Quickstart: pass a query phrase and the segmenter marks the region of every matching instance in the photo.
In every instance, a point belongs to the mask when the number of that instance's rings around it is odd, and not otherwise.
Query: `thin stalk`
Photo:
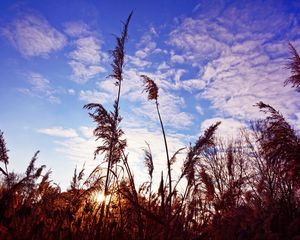
[[[101,208],[99,222],[99,232],[101,232],[101,228],[102,228],[104,214],[106,199],[107,193],[108,195],[108,190],[109,176],[111,165],[112,148],[112,140],[110,144],[110,149],[108,161],[108,165],[107,169],[105,185],[104,194],[104,199],[101,205]]]
[[[149,207],[149,211],[151,211],[151,198],[152,184],[152,176],[150,180],[149,193],[149,204],[148,202]]]
[[[108,185],[109,173],[112,166],[111,167],[112,159],[112,154],[114,146],[113,145],[113,138],[111,138],[110,145],[109,154],[108,165],[107,172],[107,176],[105,184],[105,197],[104,195],[105,199],[108,192]],[[119,116],[119,106],[120,98],[121,88],[121,84],[122,80],[121,79],[118,83],[118,93],[116,103],[114,118],[114,122],[116,123]],[[115,131],[116,131],[116,126],[115,124],[115,129],[112,130]]]
[[[124,28],[122,34],[120,38],[117,37],[117,44],[116,48],[112,52],[113,58],[114,56],[114,61],[112,65],[113,69],[113,75],[109,75],[117,80],[118,89],[118,93],[114,107],[114,123],[112,131],[112,136],[113,136],[110,140],[109,149],[108,164],[104,193],[104,201],[101,208],[100,219],[100,226],[102,223],[102,219],[103,221],[105,203],[106,199],[106,195],[108,194],[109,178],[109,174],[110,170],[112,167],[112,163],[113,159],[112,159],[114,147],[114,135],[116,134],[117,128],[117,124],[119,116],[119,106],[122,82],[123,80],[123,75],[124,53],[124,45],[127,37],[128,27],[132,14],[132,12],[127,19],[127,20],[124,25]],[[108,207],[107,210],[108,212]]]
[[[5,168],[7,176],[7,179],[9,174],[8,173],[7,163],[5,161]]]
[[[165,148],[167,159],[168,174],[169,180],[169,213],[171,214],[172,196],[172,187],[171,170],[171,166],[169,157],[168,148],[166,137],[166,136],[163,124],[160,113],[158,105],[159,105],[157,99],[156,102],[156,107],[158,115],[159,118],[162,131],[164,140]]]

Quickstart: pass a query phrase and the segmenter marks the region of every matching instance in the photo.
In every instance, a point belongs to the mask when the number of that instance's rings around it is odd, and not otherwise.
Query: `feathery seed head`
[[[141,75],[142,79],[143,79],[145,88],[144,91],[146,91],[148,94],[148,99],[151,100],[157,100],[158,96],[158,88],[154,81],[152,79],[145,75]]]

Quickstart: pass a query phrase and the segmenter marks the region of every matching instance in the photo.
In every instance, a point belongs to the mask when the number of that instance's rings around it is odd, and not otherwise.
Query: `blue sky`
[[[285,66],[289,57],[288,40],[300,51],[300,1],[181,1],[177,0],[149,1],[132,0],[72,1],[1,1],[0,5],[0,74],[0,100],[1,106],[0,129],[4,131],[9,150],[10,162],[9,169],[23,172],[35,151],[40,149],[39,162],[52,169],[52,178],[64,188],[69,184],[75,166],[81,167],[85,161],[88,172],[101,161],[101,157],[93,161],[93,151],[97,145],[92,135],[93,123],[83,105],[90,102],[98,102],[110,109],[117,91],[113,80],[106,77],[111,73],[109,50],[114,48],[114,34],[120,34],[122,22],[133,9],[134,13],[129,29],[129,38],[126,48],[127,58],[121,100],[122,125],[128,141],[129,160],[138,183],[145,180],[146,169],[143,164],[143,149],[146,141],[150,143],[156,164],[155,176],[165,169],[164,148],[154,104],[148,101],[142,90],[141,74],[145,74],[154,79],[159,87],[159,99],[162,117],[167,129],[167,137],[172,152],[194,141],[205,128],[217,121],[222,120],[218,135],[232,137],[238,132],[238,128],[247,126],[248,121],[262,117],[257,108],[252,106],[259,101],[263,101],[281,111],[296,129],[300,129],[299,95],[289,87],[283,87],[284,80],[290,75]],[[180,161],[174,167],[175,173],[180,171]]]

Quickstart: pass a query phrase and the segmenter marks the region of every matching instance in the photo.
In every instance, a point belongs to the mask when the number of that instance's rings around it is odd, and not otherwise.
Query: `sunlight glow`
[[[105,200],[105,196],[102,192],[98,192],[94,194],[94,200],[98,203],[100,204],[101,203],[105,201],[105,205],[108,205],[109,201],[110,201],[111,195],[107,195]]]

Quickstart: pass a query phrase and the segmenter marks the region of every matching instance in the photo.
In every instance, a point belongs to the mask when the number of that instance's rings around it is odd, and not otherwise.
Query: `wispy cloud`
[[[127,56],[128,61],[129,59],[130,64],[134,65],[134,66],[142,68],[148,66],[152,65],[151,64],[151,62],[143,59],[143,58],[136,56]]]
[[[100,42],[96,37],[92,36],[87,36],[89,37],[82,37],[75,41],[76,49],[70,53],[70,57],[76,61],[81,62],[85,64],[90,64],[90,65],[99,63],[101,59],[100,50]]]
[[[158,54],[164,51],[158,47],[157,46],[156,40],[158,36],[158,34],[155,29],[154,27],[150,27],[150,29],[144,34],[143,35],[140,40],[136,45],[137,50],[135,52],[133,56],[129,55],[128,57],[128,61],[129,65],[131,65],[136,68],[142,69],[143,68],[152,66],[152,62],[150,60],[151,56]]]
[[[159,64],[158,69],[157,67],[158,70],[169,69],[170,67],[164,60],[163,62]]]
[[[154,53],[157,48],[157,43],[152,39],[157,36],[157,34],[154,28],[151,28],[150,30],[143,35],[140,41],[137,45],[138,50],[135,52],[135,56],[143,59],[147,57],[151,54]]]
[[[148,181],[147,171],[144,164],[144,154],[143,150],[146,146],[145,140],[149,143],[153,155],[154,167],[155,165],[153,180],[154,178],[154,183],[158,188],[160,177],[162,170],[166,175],[167,171],[167,168],[165,156],[165,151],[162,134],[160,130],[151,131],[147,128],[126,128],[124,129],[127,139],[128,145],[127,150],[129,153],[129,163],[132,168],[138,186],[145,181]],[[168,145],[171,156],[179,149],[186,146],[186,142],[182,141],[183,136],[179,134],[168,134],[167,138],[168,142]],[[180,173],[183,156],[178,156],[178,160],[174,166],[173,179],[177,179]]]
[[[203,109],[200,105],[196,105],[195,108],[197,112],[201,115],[205,114],[204,113],[204,110]]]
[[[80,99],[87,102],[97,102],[103,104],[108,102],[112,103],[114,100],[113,96],[116,96],[117,92],[117,88],[115,84],[115,80],[111,78],[106,78],[101,80],[96,83],[96,88],[92,90],[82,90],[80,93]],[[132,102],[146,100],[146,97],[142,93],[142,89],[143,85],[140,77],[140,73],[136,68],[124,69],[124,83],[122,86],[121,94],[123,98]]]
[[[150,144],[153,156],[155,166],[154,175],[154,184],[158,187],[161,171],[167,172],[165,156],[165,150],[163,142],[163,138],[160,131],[150,131],[148,128],[124,128],[124,130],[128,146],[126,150],[129,152],[128,161],[132,169],[132,171],[135,175],[136,184],[139,185],[148,180],[147,172],[144,166],[144,154],[143,150],[146,146],[145,140]],[[96,142],[92,132],[93,132],[93,128],[84,126],[80,126],[78,133],[75,129],[69,128],[57,127],[38,129],[40,133],[55,137],[59,137],[60,139],[55,140],[56,150],[58,152],[68,159],[74,162],[78,166],[82,166],[85,162],[85,167],[88,172],[92,171],[95,166],[102,163],[103,156],[98,156],[96,160],[92,161],[95,149],[101,142]],[[185,147],[186,143],[181,140],[183,136],[179,134],[168,135],[168,141],[170,153],[171,155],[180,148]],[[179,160],[174,167],[174,179],[176,179],[180,173],[180,168],[182,161],[182,157],[179,156]]]
[[[185,59],[193,66],[198,67],[198,77],[193,81],[185,83],[191,84],[190,89],[198,89],[198,101],[205,99],[210,101],[218,116],[231,117],[242,120],[257,118],[262,116],[257,108],[252,106],[259,101],[263,101],[275,107],[291,120],[299,118],[295,115],[299,105],[299,99],[294,91],[287,87],[283,87],[283,82],[290,75],[284,67],[288,57],[287,39],[293,39],[293,43],[298,44],[300,40],[287,30],[289,25],[294,25],[295,15],[286,15],[281,11],[282,7],[279,3],[264,4],[269,10],[265,10],[258,0],[257,4],[250,3],[242,10],[234,4],[227,6],[222,3],[213,6],[205,4],[198,4],[194,9],[200,17],[182,19],[178,26],[170,34],[169,44],[175,49],[173,56],[181,55]],[[188,89],[188,85],[181,81],[182,89]]]
[[[233,39],[233,35],[229,32],[216,25],[216,23],[210,21],[190,18],[187,18],[182,21],[180,25],[170,33],[170,37],[169,42],[170,45],[182,50],[182,52],[176,53],[176,56],[181,56],[181,57],[190,61],[198,61],[198,64],[201,64],[205,59],[209,59],[219,56],[217,55],[221,52],[226,41]],[[215,28],[219,32],[212,32]],[[223,39],[219,41],[215,37]]]
[[[55,145],[56,145],[55,150],[64,156],[68,160],[70,160],[78,166],[82,166],[86,163],[85,167],[89,173],[99,162],[92,161],[97,144],[102,144],[95,141],[95,138],[93,136],[93,129],[89,127],[83,126],[79,127],[78,130],[71,128],[67,128],[60,126],[54,126],[56,127],[38,129],[37,132],[53,137]],[[103,159],[100,156],[98,160]]]
[[[175,54],[174,51],[171,51],[171,56],[170,58],[171,62],[176,63],[184,63],[185,61],[184,56]]]
[[[41,56],[47,57],[51,52],[56,51],[62,48],[66,45],[67,41],[65,36],[60,32],[50,25],[47,20],[40,16],[32,15],[26,15],[22,17],[14,20],[5,27],[1,29],[1,34],[6,37],[9,41],[22,55],[26,57]]]
[[[154,79],[159,87],[159,104],[162,116],[167,127],[168,126],[177,129],[183,129],[193,124],[193,116],[190,114],[185,112],[184,109],[186,106],[184,98],[177,95],[170,90],[168,81],[160,78],[161,77],[159,73],[155,73],[141,72],[137,69],[133,68],[129,68],[124,71],[124,82],[121,93],[122,97],[126,102],[126,105],[130,106],[132,115],[133,113],[137,122],[144,122],[145,118],[149,120],[150,119],[154,124],[157,123],[157,113],[153,102],[148,101],[147,94],[142,91],[144,87],[140,75],[143,74],[147,74]],[[98,82],[96,90],[88,90],[80,92],[80,99],[89,102],[97,102],[102,104],[114,102],[112,96],[116,96],[117,92],[116,86],[114,85],[115,81],[110,78]]]
[[[88,25],[86,23],[79,21],[77,22],[68,22],[64,24],[64,32],[67,34],[72,37],[76,37],[89,34],[90,33]]]
[[[44,92],[48,91],[50,88],[50,81],[45,78],[40,74],[32,72],[28,74],[28,81],[32,86],[33,90],[37,91]]]
[[[78,136],[75,130],[70,128],[68,129],[66,129],[60,126],[56,127],[46,128],[38,129],[37,131],[44,134],[56,137],[71,138],[76,137]]]
[[[166,92],[161,89],[159,92],[159,105],[162,118],[166,126],[171,127],[175,129],[183,129],[188,127],[192,125],[194,117],[190,114],[183,111],[183,109],[185,106],[185,101],[183,97],[176,96],[176,95],[169,92]],[[144,101],[140,107],[133,108],[133,112],[141,117],[147,116],[151,121],[156,122],[158,121],[157,114],[154,102]]]
[[[77,92],[73,89],[69,89],[67,90],[68,94],[73,95],[77,94],[75,93]]]
[[[103,92],[95,90],[81,90],[79,94],[79,99],[87,103],[97,103],[104,104],[108,102],[108,99],[111,99],[111,95],[105,92]]]
[[[23,93],[33,97],[44,98],[48,100],[49,102],[57,104],[61,103],[60,99],[57,95],[58,91],[54,89],[51,85],[50,81],[42,75],[38,73],[34,72],[30,72],[26,74],[26,76],[27,80],[30,85],[30,87],[26,88],[19,88],[18,90]]]
[[[216,132],[216,136],[220,138],[225,138],[228,140],[232,140],[237,138],[241,134],[241,130],[247,128],[246,124],[241,122],[238,120],[231,118],[225,118],[215,117],[217,118],[212,118],[204,120],[201,124],[201,133],[202,133],[209,127],[217,122],[221,121],[221,123],[218,127]]]
[[[72,68],[73,72],[71,79],[78,83],[85,83],[89,80],[97,75],[98,73],[105,72],[105,70],[103,67],[95,65],[87,65],[81,62],[77,61],[70,61],[69,64]]]
[[[100,65],[104,62],[109,58],[107,53],[102,52],[101,48],[102,42],[97,34],[91,31],[90,30],[87,24],[80,22],[70,22],[65,25],[65,31],[67,34],[75,39],[73,42],[74,49],[70,52],[69,56],[70,60],[68,62],[72,69],[73,73],[71,79],[78,83],[86,83],[90,79],[94,77],[99,73],[106,72],[105,68]]]

